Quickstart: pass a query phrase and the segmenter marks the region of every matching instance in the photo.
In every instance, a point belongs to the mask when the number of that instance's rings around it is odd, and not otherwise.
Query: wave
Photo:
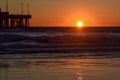
[[[86,55],[88,56],[90,55],[94,56],[98,55],[98,57],[101,57],[101,54],[100,55],[99,52],[104,52],[105,52],[102,56],[103,57],[113,57],[111,56],[115,57],[115,56],[119,57],[120,55],[115,53],[120,51],[120,33],[110,32],[92,32],[76,31],[68,31],[50,30],[46,29],[48,30],[43,30],[35,32],[36,31],[30,31],[24,32],[26,31],[12,32],[0,32],[0,54],[5,54],[3,53],[10,54],[21,54],[28,53],[26,54],[33,53],[31,54],[39,53],[40,57],[42,54],[42,53],[46,53],[43,55],[52,55],[53,57],[52,53],[58,53],[53,56],[56,56],[61,57],[63,54],[64,53],[69,53],[69,55],[64,54],[67,58],[68,57],[76,56],[80,57],[84,55],[86,57],[84,52],[88,52],[90,53]],[[108,53],[106,54],[106,51],[116,51],[111,54],[107,55]],[[98,52],[98,53],[98,54],[91,55],[93,54],[90,52]],[[78,55],[73,55],[76,54]],[[45,56],[48,57],[50,56]],[[82,55],[81,53],[82,51]],[[71,54],[72,52],[72,56]],[[47,54],[48,53],[50,54]],[[59,53],[61,54],[58,54]]]
[[[69,41],[65,39],[69,39],[74,40],[78,39],[76,40],[89,39],[87,40],[88,42],[90,38],[91,39],[94,41],[97,40],[95,41],[100,41],[101,38],[101,41],[112,40],[110,39],[115,40],[116,40],[120,39],[120,34],[116,33],[80,33],[82,32],[78,33],[44,33],[38,32],[40,33],[36,32],[38,33],[33,32],[35,33],[32,32],[26,33],[20,32],[22,33],[0,33],[0,37],[1,37],[0,41],[1,43],[8,42],[20,41],[29,40],[34,40],[32,41],[37,40],[45,39],[57,41],[59,40],[57,39]]]
[[[33,59],[31,58],[36,59],[36,58],[43,59],[48,59],[48,58],[52,59],[56,58],[54,59],[63,58],[65,59],[70,58],[84,58],[85,60],[85,58],[89,59],[90,58],[94,59],[95,57],[95,59],[100,58],[119,58],[120,56],[119,52],[120,53],[119,51],[114,51],[100,52],[94,52],[89,51],[85,52],[73,53],[75,52],[71,53],[67,54],[69,53],[37,53],[29,54],[31,53],[22,54],[24,53],[10,54],[0,54],[0,59],[13,59],[11,58],[15,59],[18,58],[25,59],[23,58],[27,59],[25,58]]]

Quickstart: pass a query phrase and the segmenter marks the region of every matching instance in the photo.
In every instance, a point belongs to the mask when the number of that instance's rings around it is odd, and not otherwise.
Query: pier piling
[[[10,27],[29,27],[29,20],[30,20],[32,16],[28,14],[29,15],[21,14],[9,14],[9,12],[2,12],[0,8],[0,28],[3,27],[3,28]]]

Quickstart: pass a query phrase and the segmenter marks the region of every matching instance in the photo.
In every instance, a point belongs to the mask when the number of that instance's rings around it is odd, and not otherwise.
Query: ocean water
[[[120,28],[111,27],[109,28],[100,27],[98,28],[93,27],[83,28],[61,27],[57,28],[53,27],[41,27],[41,28],[15,29],[0,29],[0,80],[120,80],[119,73],[120,75]]]

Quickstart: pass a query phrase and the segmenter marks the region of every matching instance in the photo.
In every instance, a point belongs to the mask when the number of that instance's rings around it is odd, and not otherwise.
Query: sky
[[[30,20],[30,24],[33,26],[75,26],[77,21],[82,21],[85,26],[120,26],[120,0],[8,0],[9,9],[8,9],[10,13],[15,14],[21,14],[22,10],[21,7],[21,3],[25,4],[24,5],[24,14],[27,14],[28,12],[27,5],[29,2],[30,8],[30,14],[32,15],[32,19]],[[5,11],[5,0],[0,0],[0,8],[3,10],[1,11]]]

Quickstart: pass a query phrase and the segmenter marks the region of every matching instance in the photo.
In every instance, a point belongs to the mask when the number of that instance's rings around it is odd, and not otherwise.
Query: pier
[[[0,28],[10,28],[23,27],[29,27],[30,26],[29,21],[32,17],[31,15],[27,14],[28,15],[22,14],[11,14],[8,12],[2,12],[0,8]]]

